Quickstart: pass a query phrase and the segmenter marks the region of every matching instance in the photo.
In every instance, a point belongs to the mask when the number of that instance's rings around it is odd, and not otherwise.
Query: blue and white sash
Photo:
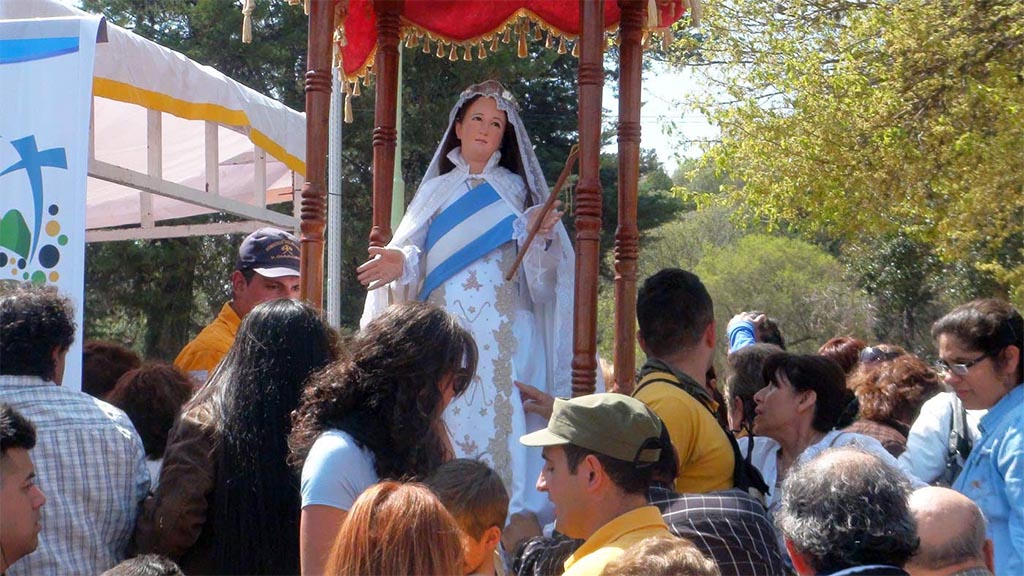
[[[420,300],[425,300],[435,288],[472,263],[512,239],[516,214],[489,183],[485,182],[471,190],[439,213],[429,225],[425,249],[426,253],[426,276],[419,296]]]

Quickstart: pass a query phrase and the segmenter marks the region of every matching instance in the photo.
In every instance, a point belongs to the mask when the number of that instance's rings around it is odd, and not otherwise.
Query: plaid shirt
[[[0,376],[0,401],[11,405],[36,426],[37,444],[30,452],[37,475],[37,483],[48,500],[42,509],[42,529],[37,550],[23,558],[7,570],[7,576],[54,574],[63,576],[99,574],[123,560],[133,531],[140,503],[148,493],[150,482],[143,445],[128,417],[117,408],[80,392],[60,387],[35,376],[5,376]]]
[[[774,576],[788,573],[776,543],[774,530],[763,507],[753,498],[741,490],[733,489],[702,494],[678,494],[658,485],[648,490],[648,500],[661,511],[664,519],[673,534],[690,541],[704,554],[715,562],[723,576]],[[517,549],[513,563],[513,571],[519,576],[557,576],[564,572],[563,562],[583,543],[555,532],[552,537],[537,537],[529,539]]]
[[[691,541],[704,553],[716,562],[723,576],[736,575],[753,576],[786,574],[787,570],[778,547],[774,530],[762,505],[744,491],[736,489],[700,494],[679,494],[656,485],[648,490],[648,498],[653,505],[658,507],[673,534]]]

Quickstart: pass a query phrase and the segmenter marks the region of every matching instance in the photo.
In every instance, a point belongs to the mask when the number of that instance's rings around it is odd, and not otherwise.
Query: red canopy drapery
[[[410,32],[449,47],[444,52],[445,57],[451,54],[450,47],[454,45],[467,49],[476,46],[484,48],[485,44],[521,22],[528,21],[553,36],[575,40],[580,34],[580,0],[407,0],[401,9],[400,20],[403,33]],[[373,64],[377,48],[377,23],[372,0],[349,0],[342,8],[341,21],[336,23],[342,45],[343,68],[346,78],[353,80],[364,75]],[[645,29],[666,28],[681,18],[686,10],[686,2],[682,0],[645,0]],[[617,0],[604,0],[604,29],[610,33],[618,28],[621,13]],[[530,40],[533,35],[527,30],[517,29],[513,39],[518,41],[518,35]]]
[[[398,44],[403,35],[414,45],[418,40],[437,48],[436,54],[451,59],[472,59],[472,47],[486,54],[485,42],[509,42],[514,32],[521,56],[526,56],[526,43],[532,39],[559,37],[560,52],[566,39],[579,39],[572,52],[579,56],[579,101],[580,171],[575,207],[577,253],[572,383],[574,395],[594,392],[596,369],[596,308],[602,199],[598,174],[601,122],[601,91],[604,79],[603,56],[607,33],[617,33],[620,49],[618,144],[619,148],[618,209],[619,223],[615,237],[615,387],[624,393],[632,389],[635,363],[634,353],[636,277],[639,242],[636,220],[640,129],[640,76],[643,39],[651,29],[667,28],[693,7],[691,22],[697,22],[700,0],[306,0],[310,16],[308,68],[306,79],[307,147],[307,180],[302,193],[302,297],[320,306],[322,298],[323,236],[326,199],[323,177],[326,162],[328,109],[330,97],[330,38],[340,43],[348,96],[370,69],[377,75],[374,132],[374,212],[370,243],[381,247],[390,239],[391,187],[395,159]]]

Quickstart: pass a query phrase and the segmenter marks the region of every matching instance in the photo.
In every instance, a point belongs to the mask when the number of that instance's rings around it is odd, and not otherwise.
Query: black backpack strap
[[[669,384],[685,392],[696,400],[708,410],[728,438],[734,457],[734,464],[733,481],[734,487],[742,489],[763,502],[765,496],[769,495],[769,489],[760,472],[750,461],[751,453],[748,449],[747,459],[743,457],[734,434],[719,422],[715,410],[700,398],[692,394],[669,373],[653,371],[649,373],[641,379],[631,395],[635,397],[642,389],[651,384],[661,382]],[[751,437],[750,448],[752,449],[753,442]]]

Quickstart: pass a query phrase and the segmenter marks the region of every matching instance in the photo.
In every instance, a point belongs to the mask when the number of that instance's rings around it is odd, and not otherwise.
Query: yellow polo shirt
[[[621,555],[625,549],[640,541],[650,537],[673,537],[668,528],[658,508],[653,506],[643,506],[619,516],[604,525],[586,540],[564,563],[565,571],[563,576],[599,576],[607,564]]]
[[[216,319],[202,330],[196,337],[184,347],[174,361],[175,366],[188,373],[200,383],[204,383],[208,376],[226,354],[233,343],[241,320],[229,303],[224,304]]]
[[[725,432],[710,411],[691,395],[667,382],[653,382],[637,390],[633,397],[643,402],[660,417],[668,429],[670,438],[678,454],[679,470],[675,483],[676,492],[684,493],[704,493],[732,488],[735,460],[732,447]]]

